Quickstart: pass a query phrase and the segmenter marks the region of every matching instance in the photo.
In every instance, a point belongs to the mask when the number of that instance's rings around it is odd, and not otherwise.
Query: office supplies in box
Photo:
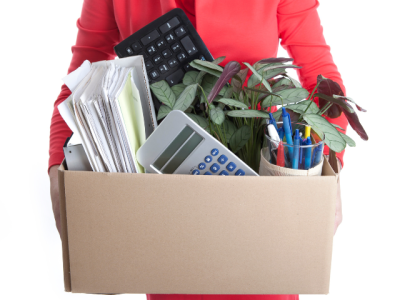
[[[78,293],[232,294],[328,294],[329,286],[337,186],[336,175],[325,158],[322,176],[307,177],[229,176],[201,176],[85,172],[65,171],[63,164],[59,170],[65,291]]]

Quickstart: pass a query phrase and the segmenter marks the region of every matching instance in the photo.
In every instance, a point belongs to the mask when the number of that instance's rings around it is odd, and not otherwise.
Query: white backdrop
[[[61,79],[66,73],[71,57],[70,47],[74,44],[77,32],[76,21],[80,14],[82,0],[56,1],[45,0],[35,1],[22,0],[18,1],[2,1],[1,8],[1,91],[1,143],[0,234],[1,238],[0,257],[0,287],[2,299],[29,299],[34,296],[43,299],[90,299],[110,296],[72,294],[63,292],[61,245],[54,223],[49,194],[49,185],[47,173],[49,127],[54,101],[60,91]],[[399,17],[396,1],[382,0],[378,2],[337,0],[333,1],[321,0],[319,11],[327,42],[331,45],[333,57],[341,73],[349,95],[369,112],[358,114],[370,137],[369,142],[363,142],[351,128],[348,133],[357,141],[357,148],[348,148],[345,158],[345,168],[342,174],[342,191],[344,220],[335,237],[331,279],[330,295],[306,295],[299,297],[305,300],[388,299],[400,299],[398,288],[400,264],[399,254],[400,200],[398,193],[398,182],[394,170],[399,167],[398,159],[399,143],[397,113],[400,108],[397,90],[399,84],[398,41]],[[118,299],[145,299],[145,295],[117,295]],[[281,48],[278,56],[288,56]]]

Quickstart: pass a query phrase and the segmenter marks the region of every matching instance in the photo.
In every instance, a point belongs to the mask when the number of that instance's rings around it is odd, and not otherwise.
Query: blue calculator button
[[[237,167],[235,163],[231,162],[227,165],[226,169],[231,172],[235,170],[236,168]]]
[[[213,174],[208,171],[203,174],[205,175],[211,175]]]
[[[198,167],[200,170],[204,170],[206,168],[206,164],[204,163],[200,163],[198,166]]]
[[[211,154],[214,156],[218,155],[219,154],[219,150],[215,148],[211,150]]]
[[[218,159],[218,162],[221,164],[225,164],[228,160],[228,159],[225,155],[221,155]]]
[[[205,162],[208,163],[212,161],[212,157],[210,156],[206,156],[205,158]]]
[[[210,170],[214,173],[216,173],[220,168],[220,166],[218,164],[214,163],[210,168]]]
[[[245,174],[245,172],[241,169],[240,169],[234,174],[237,176],[244,176]]]
[[[223,170],[222,173],[221,171],[219,175],[228,176],[229,176],[229,173],[227,171]]]
[[[196,169],[192,171],[192,175],[200,175],[200,171]]]

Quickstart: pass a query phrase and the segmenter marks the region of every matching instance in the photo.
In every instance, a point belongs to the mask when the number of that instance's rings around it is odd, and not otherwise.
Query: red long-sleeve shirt
[[[293,63],[303,67],[298,72],[301,83],[307,89],[311,91],[316,83],[316,79],[319,74],[338,82],[345,92],[342,80],[330,53],[330,49],[324,39],[317,11],[318,0],[252,0],[248,1],[220,0],[216,1],[206,0],[169,0],[84,0],[81,16],[77,21],[78,31],[76,43],[72,48],[73,56],[67,73],[75,70],[86,59],[92,62],[114,59],[116,55],[113,50],[113,46],[153,20],[177,6],[184,9],[214,57],[227,56],[226,61],[235,60],[241,62],[245,61],[252,64],[262,58],[275,57],[278,49],[279,41],[293,59]],[[50,131],[49,167],[60,164],[64,157],[62,147],[67,137],[72,133],[58,112],[57,106],[70,95],[69,89],[63,84],[60,94],[55,102]],[[340,118],[327,120],[346,129],[348,124],[344,114]],[[343,163],[343,152],[337,155]]]

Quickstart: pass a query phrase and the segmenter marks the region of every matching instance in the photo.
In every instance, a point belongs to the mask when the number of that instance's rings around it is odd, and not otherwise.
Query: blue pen
[[[284,136],[284,131],[283,127],[282,127],[278,129],[278,134],[280,138],[280,140],[283,140]]]
[[[300,147],[299,162],[299,169],[303,169],[303,154],[304,150],[303,152],[303,147]],[[301,146],[305,145],[306,139],[302,140],[304,139],[300,139],[300,146]]]
[[[299,159],[299,152],[300,140],[299,131],[297,128],[295,132],[294,143],[292,161],[292,169],[298,169]]]
[[[323,152],[323,143],[322,143],[318,145],[314,152],[315,152],[315,158],[313,164],[313,166],[315,166],[319,164],[321,160]]]
[[[291,126],[290,115],[289,115],[284,107],[282,107],[282,112],[283,126],[286,139],[286,143],[289,145],[293,145],[292,134],[292,130]],[[289,152],[289,156],[291,160],[293,156],[293,148],[289,146],[288,148]]]
[[[310,169],[311,165],[311,157],[312,149],[311,147],[307,147],[306,149],[305,147],[305,162],[304,169],[306,170]],[[312,144],[310,137],[307,137],[307,139],[305,145],[309,146],[313,145]]]
[[[276,130],[278,131],[278,129],[276,121],[274,118],[272,113],[269,113],[270,120],[269,118],[270,125],[271,124],[273,124]]]

